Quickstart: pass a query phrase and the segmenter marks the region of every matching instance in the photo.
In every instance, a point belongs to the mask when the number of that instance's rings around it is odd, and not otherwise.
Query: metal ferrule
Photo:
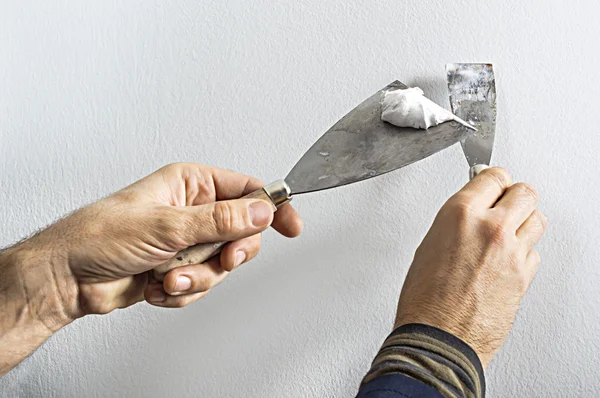
[[[278,207],[288,202],[292,199],[291,189],[287,183],[283,180],[278,180],[268,185],[263,188],[275,206]]]
[[[481,164],[479,165],[471,166],[469,176],[471,180],[484,170],[488,168],[489,168],[489,166]]]

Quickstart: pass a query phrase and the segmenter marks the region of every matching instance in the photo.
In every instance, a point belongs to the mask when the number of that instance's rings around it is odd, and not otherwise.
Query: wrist
[[[439,329],[456,337],[473,349],[482,365],[484,369],[489,365],[494,354],[483,349],[480,343],[481,339],[476,333],[480,333],[480,328],[473,326],[471,321],[468,316],[463,316],[464,313],[457,309],[453,311],[444,312],[432,306],[426,306],[419,308],[412,308],[410,313],[399,309],[394,326],[394,330],[408,324],[422,324]]]
[[[34,237],[2,252],[3,269],[9,276],[3,283],[10,294],[7,299],[19,310],[21,319],[37,327],[40,332],[44,331],[51,335],[74,320],[79,317],[77,301],[77,286],[70,272],[66,257],[54,248],[43,244],[43,239]]]
[[[0,300],[3,304],[0,310],[0,376],[8,372],[38,347],[55,332],[72,321],[75,317],[75,313],[69,310],[65,300],[72,291],[71,285],[61,278],[62,271],[58,268],[54,269],[52,264],[56,264],[52,253],[35,246],[28,240],[16,246],[0,252]]]

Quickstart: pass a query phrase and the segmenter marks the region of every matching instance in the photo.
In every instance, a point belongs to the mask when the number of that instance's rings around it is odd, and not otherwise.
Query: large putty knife
[[[263,199],[273,204],[274,208],[286,203],[295,195],[337,187],[372,178],[405,166],[425,158],[458,142],[468,136],[472,131],[455,121],[444,123],[426,130],[396,127],[381,120],[381,103],[386,91],[409,88],[402,83],[395,81],[373,95],[355,108],[329,129],[302,157],[284,180],[277,181],[244,197]],[[155,269],[155,277],[161,281],[166,272],[177,267],[202,263],[219,252],[225,242],[201,244],[191,247],[180,252],[171,260]]]
[[[476,132],[461,140],[462,148],[470,168],[470,179],[489,166],[493,149],[496,123],[496,92],[494,72],[492,64],[459,63],[446,65],[447,81],[451,107],[454,114],[477,128]]]

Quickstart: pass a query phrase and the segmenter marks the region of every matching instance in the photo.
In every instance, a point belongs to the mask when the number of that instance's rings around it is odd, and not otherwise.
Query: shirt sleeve
[[[357,397],[362,398],[404,397],[402,398],[421,397],[485,398],[485,382],[483,368],[475,351],[460,339],[438,328],[421,324],[409,324],[398,327],[385,341],[373,362],[371,368],[363,380]]]

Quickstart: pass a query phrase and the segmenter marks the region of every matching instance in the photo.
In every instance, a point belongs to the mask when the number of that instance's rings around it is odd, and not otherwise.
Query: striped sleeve
[[[374,361],[370,370],[361,383],[361,391],[367,389],[377,378],[397,374],[416,380],[440,392],[445,397],[476,398],[485,397],[485,381],[482,365],[476,353],[464,342],[458,338],[438,328],[420,324],[410,324],[398,327],[385,341]]]

